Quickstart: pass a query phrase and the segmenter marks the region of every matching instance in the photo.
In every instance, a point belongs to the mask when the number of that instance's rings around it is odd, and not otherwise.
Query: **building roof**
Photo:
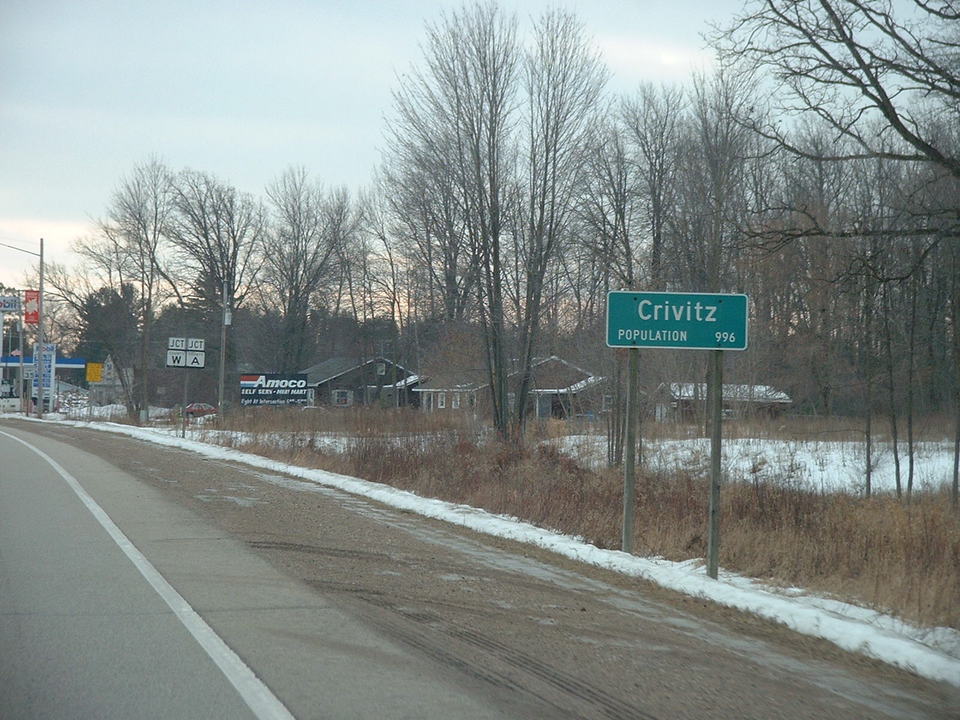
[[[603,382],[606,378],[598,376],[590,376],[570,386],[559,388],[534,388],[529,391],[532,394],[549,394],[572,393],[581,392],[593,386]]]
[[[425,377],[415,374],[399,380],[396,383],[383,386],[387,388],[404,389],[420,383],[425,380]]]
[[[405,368],[382,356],[378,356],[364,360],[359,360],[354,357],[333,357],[300,371],[301,374],[307,374],[308,385],[317,385],[330,381],[351,371],[373,363],[385,362],[390,366],[396,366],[402,373],[409,373]]]
[[[428,376],[424,376],[424,381],[417,388],[413,388],[413,392],[430,391],[471,392],[481,389],[489,384],[487,371],[483,369],[469,369],[460,372],[446,371],[434,372]]]
[[[766,404],[789,404],[793,401],[787,394],[770,386],[762,385],[747,385],[723,384],[723,399],[727,401]],[[704,399],[707,393],[705,383],[674,383],[669,386],[671,397],[676,400],[685,400]]]
[[[604,380],[555,355],[544,358],[535,359],[531,365],[533,380],[530,390],[530,394],[550,394],[579,392]],[[433,374],[413,392],[445,391],[454,392],[469,392],[478,390],[489,385],[489,378],[486,369],[474,369],[458,371],[443,370]],[[516,380],[520,374],[519,370],[509,374],[509,378]]]

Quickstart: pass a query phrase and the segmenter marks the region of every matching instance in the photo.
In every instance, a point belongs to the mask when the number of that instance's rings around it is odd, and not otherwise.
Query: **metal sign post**
[[[635,460],[636,452],[638,375],[640,350],[632,348],[627,350],[628,356],[626,414],[624,449],[624,491],[623,508],[622,551],[632,554],[635,507]]]
[[[185,439],[186,426],[187,418],[186,409],[188,401],[188,386],[189,374],[184,372],[183,391],[183,395],[181,407],[181,428],[180,437]]]
[[[710,412],[711,418],[711,456],[710,489],[708,511],[707,575],[715,580],[718,575],[720,487],[721,483],[722,399],[723,350],[715,350],[710,352],[712,365],[710,376],[712,387],[708,392],[711,400]]]
[[[5,314],[3,311],[3,306],[2,302],[3,298],[0,298],[0,356],[3,356],[4,343],[6,334],[5,331]],[[0,386],[5,385],[6,373],[6,366],[4,365],[0,370]]]
[[[608,293],[607,310],[606,342],[609,347],[629,348],[627,411],[625,434],[623,548],[625,552],[632,552],[635,502],[635,476],[634,457],[635,449],[636,379],[639,348],[684,349],[711,350],[711,368],[708,393],[712,423],[711,438],[711,464],[708,518],[707,569],[709,577],[716,579],[718,572],[720,484],[721,480],[723,387],[722,370],[724,350],[746,350],[748,342],[748,296],[740,294],[612,291]]]

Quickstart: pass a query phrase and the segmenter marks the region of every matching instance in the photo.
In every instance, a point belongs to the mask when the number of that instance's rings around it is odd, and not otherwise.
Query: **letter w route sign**
[[[607,297],[607,345],[611,347],[745,351],[748,343],[748,296],[741,294],[645,292],[626,291],[610,291]]]

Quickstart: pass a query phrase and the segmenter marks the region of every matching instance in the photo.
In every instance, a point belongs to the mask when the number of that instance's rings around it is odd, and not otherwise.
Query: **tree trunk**
[[[907,486],[906,490],[908,504],[912,497],[915,467],[914,446],[914,388],[915,366],[916,330],[917,300],[917,280],[914,276],[911,280],[911,309],[909,329],[908,352],[907,397],[906,417],[907,427],[908,465]],[[919,267],[915,272],[920,272]]]
[[[890,317],[889,282],[883,286],[883,319],[885,354],[888,391],[889,413],[892,447],[895,469],[896,496],[902,498],[902,482],[898,443],[898,417],[896,399],[896,389],[892,343],[892,331],[890,325]]]
[[[951,501],[955,511],[960,510],[960,325],[960,276],[960,261],[960,250],[954,245],[951,252],[953,269],[952,276],[952,317],[954,368],[955,398],[955,430],[953,471]]]
[[[874,296],[868,280],[864,302],[864,341],[863,370],[865,378],[866,412],[865,423],[865,496],[869,498],[872,493],[872,426],[873,404],[873,309]]]

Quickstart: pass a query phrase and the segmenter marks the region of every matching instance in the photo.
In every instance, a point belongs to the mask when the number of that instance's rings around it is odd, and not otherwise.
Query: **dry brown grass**
[[[255,433],[262,433],[278,431],[301,433],[337,433],[368,436],[381,436],[443,432],[476,433],[480,427],[469,413],[424,413],[411,408],[385,409],[355,408],[349,409],[317,408],[281,408],[262,407],[239,409],[229,413],[210,427]]]
[[[825,593],[887,611],[919,623],[960,628],[960,517],[951,510],[948,493],[915,494],[910,506],[887,495],[864,498],[841,494],[824,494],[771,483],[735,483],[722,488],[720,565],[747,575]],[[638,551],[662,555],[674,560],[705,555],[706,481],[676,477],[643,477],[638,500]]]
[[[622,481],[619,470],[589,470],[549,445],[530,442],[524,451],[488,440],[480,443],[481,429],[466,417],[440,417],[405,411],[376,412],[298,411],[241,415],[231,421],[232,428],[250,433],[255,440],[246,449],[300,464],[361,477],[427,496],[479,507],[580,537],[600,547],[619,548],[622,511]],[[960,516],[951,510],[947,493],[916,493],[909,505],[886,495],[869,498],[812,492],[783,482],[748,482],[726,484],[722,494],[720,563],[727,569],[780,584],[803,587],[893,613],[920,624],[960,627]],[[707,485],[699,469],[678,467],[661,474],[640,473],[637,488],[635,552],[678,560],[704,557]],[[322,453],[307,442],[292,450],[279,451],[262,436],[282,428],[290,434],[339,433],[350,436],[345,453]],[[538,437],[556,437],[564,428],[549,423],[538,429]],[[812,425],[791,432],[822,432],[832,428]]]

